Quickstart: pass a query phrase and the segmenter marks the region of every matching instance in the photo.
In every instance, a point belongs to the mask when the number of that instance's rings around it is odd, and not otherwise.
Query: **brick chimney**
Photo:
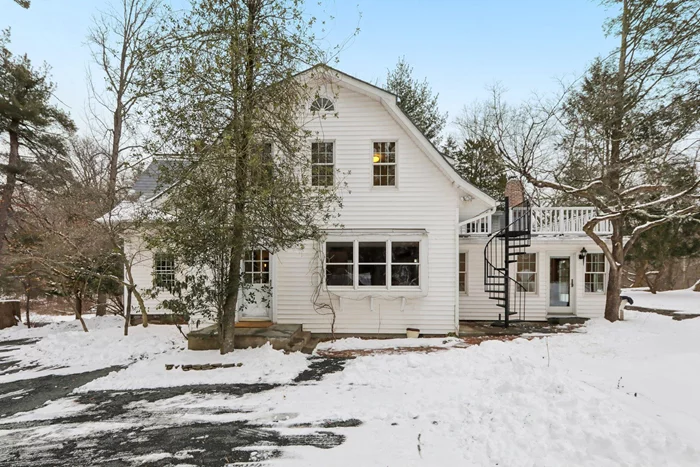
[[[506,184],[505,191],[505,196],[509,198],[509,206],[515,206],[521,204],[524,200],[524,187],[521,181],[513,178],[508,180]]]

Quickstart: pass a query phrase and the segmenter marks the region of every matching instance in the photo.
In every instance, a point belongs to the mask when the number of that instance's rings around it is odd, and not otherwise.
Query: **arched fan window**
[[[312,103],[310,109],[312,112],[327,111],[334,111],[334,106],[333,102],[329,99],[324,97],[317,97]]]

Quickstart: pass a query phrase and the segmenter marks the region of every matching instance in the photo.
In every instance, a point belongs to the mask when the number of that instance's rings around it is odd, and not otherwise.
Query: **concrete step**
[[[287,350],[290,352],[298,352],[303,350],[303,349],[308,343],[311,338],[311,333],[306,331],[302,331],[302,332],[295,336],[290,339]]]

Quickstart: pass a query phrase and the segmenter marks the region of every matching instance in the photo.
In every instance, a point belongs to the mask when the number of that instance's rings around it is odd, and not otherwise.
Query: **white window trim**
[[[597,252],[588,252],[587,253],[583,261],[583,276],[582,280],[583,286],[583,290],[584,294],[589,295],[605,295],[607,292],[608,264],[608,263],[603,252]],[[604,272],[600,272],[588,273],[586,270],[588,259],[588,255],[592,254],[598,254],[603,255]],[[603,290],[599,292],[591,292],[586,290],[586,274],[595,274],[602,275],[603,279]]]
[[[399,179],[399,162],[400,158],[399,139],[391,138],[385,139],[373,139],[370,143],[370,152],[369,159],[370,165],[369,176],[371,189],[376,190],[384,190],[395,191],[399,189],[400,180]],[[391,143],[395,143],[395,161],[393,164],[395,168],[394,185],[374,185],[374,170],[375,164],[373,160],[374,154],[374,150],[373,148],[375,143]],[[381,164],[384,165],[393,165],[391,164]]]
[[[428,240],[426,235],[406,234],[390,234],[384,235],[379,234],[365,236],[361,235],[353,236],[330,236],[320,243],[319,247],[323,253],[322,274],[322,285],[324,290],[336,296],[362,297],[401,296],[426,296],[428,289]],[[391,284],[391,246],[392,242],[419,242],[419,286],[396,286]],[[387,274],[386,279],[388,283],[384,286],[359,286],[359,246],[360,242],[387,242],[387,256],[386,260]],[[338,242],[353,242],[353,286],[326,285],[326,262],[325,257],[326,243],[335,243]]]
[[[311,100],[308,106],[309,111],[313,114],[324,115],[333,113],[337,112],[337,104],[336,99],[331,98],[326,95],[316,95]],[[327,110],[323,109],[317,110],[312,110],[311,108],[315,102],[320,99],[326,99],[330,101],[333,106],[333,110]]]
[[[459,252],[457,268],[458,266],[458,273],[457,277],[458,281],[458,291],[460,295],[469,295],[469,255],[467,251],[461,251]],[[465,268],[463,271],[460,267],[461,255],[465,255]],[[459,290],[459,286],[461,281],[460,277],[463,272],[464,276],[464,290]]]
[[[169,292],[172,290],[171,287],[174,286],[177,279],[177,269],[174,256],[170,254],[162,252],[154,252],[152,259],[152,270],[153,282],[154,288],[165,291]],[[158,256],[162,255],[167,256],[172,260],[172,269],[159,269],[158,264]],[[172,276],[172,283],[169,285],[159,285],[159,277],[167,274]]]
[[[313,157],[310,153],[311,161],[311,168],[310,181],[312,187],[321,188],[327,188],[335,186],[335,182],[336,152],[336,139],[317,139],[311,141],[309,149],[312,151],[312,145],[315,143],[332,143],[333,151],[332,150],[333,160],[333,164],[323,163],[313,163]],[[313,166],[332,166],[332,181],[331,185],[313,185]]]
[[[535,267],[534,276],[535,274],[534,286],[535,290],[531,292],[532,291],[526,291],[525,293],[535,296],[539,296],[540,278],[540,271],[541,267],[540,262],[540,256],[539,252],[528,252],[525,254],[532,254],[536,256],[534,261]],[[517,260],[514,264],[515,268],[515,272],[513,277],[516,281],[520,283],[518,279]],[[520,257],[518,255],[518,260]]]

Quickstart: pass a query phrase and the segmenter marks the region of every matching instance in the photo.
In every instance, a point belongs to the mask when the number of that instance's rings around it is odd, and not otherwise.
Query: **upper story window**
[[[605,289],[605,257],[603,253],[587,253],[585,259],[585,292],[594,293],[602,293]]]
[[[396,142],[373,142],[373,186],[396,186]]]
[[[311,146],[311,182],[312,186],[332,186],[334,182],[334,142],[314,142]]]
[[[525,253],[517,257],[517,263],[516,280],[524,287],[526,292],[536,293],[537,289],[537,253]]]
[[[318,97],[311,103],[310,110],[313,112],[322,112],[334,111],[334,103],[329,99],[325,97]]]
[[[172,255],[165,253],[154,253],[153,268],[154,286],[161,288],[168,290],[171,290],[175,283],[175,263],[174,258]]]

